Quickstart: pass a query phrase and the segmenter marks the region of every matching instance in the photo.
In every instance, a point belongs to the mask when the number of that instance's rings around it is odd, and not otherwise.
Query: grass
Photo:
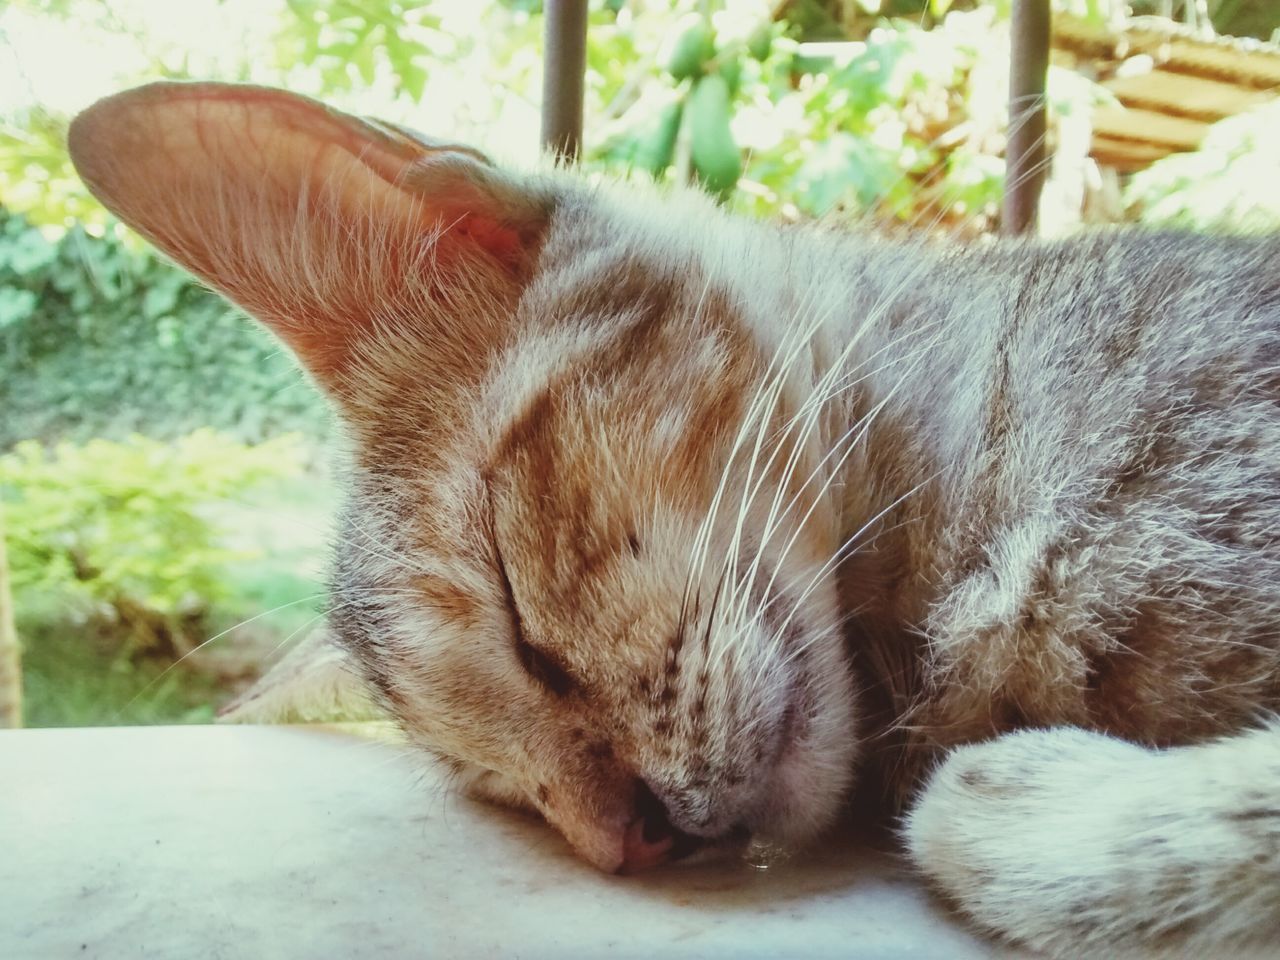
[[[327,478],[310,475],[279,485],[257,500],[213,505],[210,512],[231,546],[253,551],[257,558],[231,566],[225,573],[230,598],[208,611],[203,632],[214,640],[181,662],[128,655],[129,638],[90,623],[78,622],[53,598],[19,598],[19,632],[23,643],[24,723],[30,727],[202,723],[213,721],[217,709],[261,672],[262,666],[320,620],[325,565],[328,558],[327,531],[336,493]]]
[[[120,651],[118,638],[110,640],[61,627],[38,626],[23,632],[24,724],[29,727],[98,726],[211,722],[226,693],[216,676],[182,664],[168,671],[169,663],[152,660],[135,661]]]

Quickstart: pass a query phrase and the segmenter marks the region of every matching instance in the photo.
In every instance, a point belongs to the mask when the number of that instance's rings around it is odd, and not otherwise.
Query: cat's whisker
[[[938,205],[935,212],[928,205],[916,212],[906,224],[908,229],[918,230],[927,236],[933,232],[948,215],[951,209],[946,203]],[[1051,152],[1046,152],[1044,156],[1033,165],[1021,171],[1019,175],[1006,182],[1003,189],[1006,193],[1052,167],[1054,157]],[[984,211],[976,210],[959,222],[955,230],[962,233],[985,215]],[[1031,149],[1037,149],[1048,140],[1049,130],[1045,131],[1031,145]],[[932,217],[922,229],[920,224],[924,216],[931,212]]]
[[[251,624],[301,604],[326,599],[328,594],[320,592],[290,601],[242,620],[206,639],[168,665],[160,673],[145,684],[139,691],[117,710],[115,716],[117,720],[131,707],[149,692],[167,676],[190,658],[198,654],[214,643]],[[327,607],[316,616],[308,620],[304,626],[309,626],[327,615],[333,608]],[[272,650],[272,654],[268,654],[268,658],[296,635],[298,631],[294,631]],[[392,595],[408,599],[410,595],[396,589]],[[375,593],[372,589],[364,588],[363,593]]]
[[[852,370],[845,369],[845,361],[859,344],[862,334],[869,328],[864,325],[846,344],[802,403],[799,410],[789,418],[774,441],[769,459],[749,493],[744,492],[743,503],[739,510],[738,527],[740,531],[756,495],[769,477],[769,469],[786,444],[791,450],[780,481],[775,484],[775,492],[765,524],[765,531],[759,543],[751,565],[741,576],[742,583],[750,582],[755,576],[765,548],[779,521],[778,509],[805,448],[806,442],[826,409],[823,400],[814,401],[816,397],[830,398],[840,381],[850,378],[862,364]],[[810,332],[806,345],[826,319],[824,315]],[[743,593],[740,603],[744,604],[749,601],[749,594]],[[801,427],[799,437],[793,437],[797,427]]]
[[[782,622],[772,632],[766,647],[771,652],[781,645],[795,617],[799,613],[815,590],[839,569],[840,562],[852,554],[863,534],[874,526],[886,514],[895,509],[935,478],[928,478],[887,506],[869,520],[837,549],[811,577],[809,582],[790,605],[790,610]],[[758,622],[762,622],[768,610],[791,593],[791,589],[775,592],[775,584],[783,569],[781,562],[775,568],[767,588],[760,592],[760,604],[752,617]],[[819,639],[819,635],[815,634],[782,661],[784,666],[801,655],[803,651]],[[764,668],[766,661],[762,661],[757,672]]]
[[[805,408],[809,412],[803,418],[798,414],[788,426],[793,427],[796,423],[805,422],[805,436],[822,411],[829,398],[823,395],[831,391],[830,382],[836,382],[856,371],[846,371],[842,369],[844,359],[852,348],[853,344],[849,344],[828,370],[828,374],[819,380],[819,385],[812,390]],[[784,549],[781,557],[775,565],[773,577],[775,580],[782,567],[783,561],[789,553],[809,518],[820,503],[823,493],[839,474],[840,468],[856,446],[858,439],[864,435],[871,420],[880,408],[876,408],[860,423],[864,430],[857,436],[852,438],[849,446],[829,473],[804,518],[797,526],[796,530]],[[749,570],[743,574],[742,583],[749,583],[754,578],[764,553],[766,544],[776,528],[776,513],[780,495],[784,493],[796,461],[793,457],[786,480],[778,486],[766,531],[761,543],[757,547],[757,553]],[[798,499],[829,459],[840,447],[842,442],[838,441],[820,461],[799,491],[793,498],[783,516],[787,516]],[[741,622],[747,622],[745,615],[745,604],[750,600],[750,592],[743,590],[740,602],[739,614]],[[882,300],[872,312],[873,317],[861,327],[860,332],[870,328],[872,320],[877,312],[884,309]],[[731,631],[726,631],[726,645],[736,649],[743,644],[734,642],[733,637],[728,635]],[[911,282],[913,274],[909,272],[902,278],[900,286],[904,287]],[[767,597],[773,585],[772,579],[769,586],[760,596]],[[739,529],[743,523],[745,509],[739,515]],[[905,380],[906,372],[899,380],[899,385]],[[855,424],[850,433],[858,429],[859,424]],[[890,393],[896,392],[896,385]]]
[[[695,578],[700,580],[714,525],[722,502],[728,490],[728,485],[739,452],[747,441],[752,426],[758,422],[756,448],[760,447],[762,432],[768,420],[768,412],[774,408],[783,378],[803,351],[812,333],[826,320],[821,316],[808,330],[796,326],[789,328],[795,332],[782,337],[771,359],[765,375],[745,413],[737,435],[732,443],[716,489],[692,551],[697,558],[695,571],[691,562],[690,575],[686,579],[685,599],[681,605],[686,606],[690,585]],[[736,543],[730,549],[730,563],[736,554]],[[740,524],[735,532],[740,536]],[[753,453],[752,465],[756,461]]]
[[[731,553],[735,570],[738,566],[745,524],[757,495],[768,480],[770,470],[785,446],[795,422],[794,418],[771,443],[769,456],[756,475],[756,469],[765,441],[765,432],[770,418],[762,418],[743,489],[742,497],[738,509],[734,531],[731,541]],[[782,382],[774,395],[773,409],[775,410],[782,396]],[[738,586],[749,581],[750,575],[748,570],[737,581]],[[792,457],[798,456],[799,444],[792,444]],[[757,560],[762,545],[757,544]]]
[[[422,570],[400,558],[395,557],[364,545],[347,540],[347,545],[356,547],[367,554],[383,560],[411,574],[420,574]],[[347,518],[344,525],[349,528],[353,529],[371,543],[382,549],[385,545],[371,534],[362,526],[354,522],[351,518]]]
[[[791,610],[776,631],[779,638],[785,635],[787,629],[814,591],[828,578],[837,572],[840,564],[859,548],[859,539],[882,519],[936,479],[940,473],[925,479],[889,504],[866,522],[850,536],[812,576],[809,582],[791,603]],[[802,652],[813,641],[799,647]],[[908,521],[904,521],[893,528],[904,526]],[[785,663],[799,654],[793,654]]]
[[[325,593],[318,593],[290,601],[246,619],[212,636],[185,653],[169,665],[120,708],[116,715],[117,719],[170,673],[185,661],[220,639],[247,625],[294,606],[324,598]]]
[[[786,475],[779,484],[774,508],[766,522],[757,563],[763,554],[763,549],[783,520],[787,518],[804,493],[826,464],[861,426],[856,422],[842,437],[836,440],[815,466],[778,516],[777,507],[791,480],[791,474]],[[838,385],[836,389],[824,395],[818,395],[816,390],[806,403],[816,414],[822,412],[824,406],[844,392],[855,387],[889,368],[900,360],[909,360],[913,356],[909,354],[904,357],[893,360],[848,383]],[[827,478],[817,496],[821,495],[838,474],[843,458],[838,465],[827,472]],[[863,363],[869,362],[907,338],[907,334],[884,346]],[[864,364],[858,364],[848,375],[856,372]],[[908,336],[912,339],[918,336],[919,330]],[[788,553],[785,549],[779,563]]]
[[[858,443],[866,436],[874,419],[905,382],[914,367],[908,366],[894,386],[887,391],[884,399],[839,439],[818,464],[789,504],[783,516],[789,514],[811,482],[834,453],[847,444],[847,449],[840,453],[839,458],[827,473],[826,479],[812,499],[810,507],[798,524],[779,557],[775,562],[773,577],[763,594],[767,597],[785,560],[797,541],[810,517],[817,508],[826,490],[840,474],[841,469],[857,447]],[[930,341],[903,358],[909,363],[928,354],[936,341]],[[911,279],[909,274],[903,281],[904,286]],[[825,398],[814,406],[827,402]],[[883,369],[892,364],[884,364]],[[771,529],[765,538],[772,534]]]
[[[818,475],[826,461],[838,454],[835,464],[828,471],[821,487],[812,498],[808,509],[797,524],[795,530],[784,547],[775,565],[775,569],[779,568],[801,535],[809,518],[818,507],[821,498],[859,444],[868,434],[877,416],[889,404],[896,392],[906,381],[908,370],[899,379],[898,383],[887,391],[885,397],[852,426],[834,443],[814,470],[806,480],[800,491],[790,501],[787,512],[799,503],[800,496],[808,485]],[[918,354],[927,353],[927,349],[921,349]],[[905,359],[913,359],[912,354]]]
[[[813,332],[826,320],[821,316],[807,333],[801,333],[798,329],[793,338],[794,342],[777,367],[757,392],[758,406],[754,403],[744,418],[738,437],[744,441],[748,432],[754,426],[754,441],[750,458],[746,464],[747,476],[743,484],[743,503],[739,508],[739,519],[761,483],[768,466],[761,470],[761,479],[753,483],[760,454],[772,415],[776,410],[785,385],[785,380],[793,365],[802,355]],[[725,468],[725,475],[729,476],[739,444],[736,440],[733,449]],[[735,529],[735,546],[741,534],[741,523]],[[785,337],[779,345],[779,352],[788,344]]]
[[[732,443],[706,515],[698,531],[691,551],[682,607],[687,606],[689,592],[696,577],[701,578],[713,526],[721,502],[726,492],[737,452],[745,437],[745,430],[741,428]],[[767,375],[757,389],[744,416],[744,425],[750,421],[766,390],[769,379]],[[770,371],[778,355],[775,351],[775,356],[770,362]]]

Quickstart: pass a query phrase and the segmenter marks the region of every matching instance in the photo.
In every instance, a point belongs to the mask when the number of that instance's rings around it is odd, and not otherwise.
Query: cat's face
[[[453,766],[475,792],[540,810],[586,859],[606,870],[643,868],[711,843],[754,836],[782,842],[802,841],[828,823],[849,786],[855,740],[852,681],[843,650],[831,563],[840,535],[815,411],[805,406],[805,376],[793,344],[762,343],[746,314],[761,307],[749,273],[713,251],[719,214],[691,197],[692,212],[634,216],[614,200],[559,178],[513,181],[465,149],[433,145],[270,91],[197,84],[146,88],[104,102],[77,121],[71,143],[80,172],[105,202],[171,254],[273,326],[333,397],[356,442],[354,481],[340,540],[331,619],[370,681],[412,739]]]
[[[749,833],[787,841],[806,837],[828,820],[848,781],[853,740],[849,690],[827,562],[834,533],[826,505],[803,487],[816,462],[804,443],[778,443],[789,422],[780,402],[768,417],[753,417],[748,409],[767,372],[725,300],[697,303],[698,284],[613,245],[578,289],[551,265],[515,320],[526,330],[462,407],[461,421],[422,440],[397,437],[395,449],[373,439],[363,455],[365,477],[356,487],[334,592],[333,619],[412,736],[474,777],[478,768],[502,775],[476,783],[480,790],[516,795],[548,816],[589,860],[604,867],[635,866],[689,846],[688,835],[717,840]],[[627,836],[638,817],[646,817],[650,844]],[[395,433],[375,423],[382,405],[374,405],[371,436]],[[627,283],[620,270],[647,278],[640,288]]]

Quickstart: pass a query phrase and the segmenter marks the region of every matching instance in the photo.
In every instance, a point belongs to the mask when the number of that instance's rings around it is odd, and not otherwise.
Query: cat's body
[[[915,249],[894,273],[928,278],[906,290],[886,289],[887,309],[855,294],[852,317],[887,314],[879,340],[920,331],[897,346],[893,364],[852,392],[851,423],[884,402],[845,472],[845,536],[860,535],[842,574],[842,599],[853,613],[868,677],[890,690],[892,722],[911,728],[909,741],[928,751],[1022,727],[1079,726],[1154,745],[1191,741],[1237,729],[1280,702],[1280,415],[1280,242],[1121,232],[1053,244],[1014,244],[929,256]],[[865,292],[885,288],[872,274],[857,285]]]
[[[332,623],[409,736],[453,766],[473,792],[539,809],[587,859],[608,870],[648,867],[710,840],[805,841],[832,822],[860,771],[908,806],[906,840],[917,866],[986,929],[1050,950],[1260,943],[1280,925],[1280,731],[1257,727],[1280,697],[1280,241],[1119,234],[1052,245],[1016,244],[956,251],[730,221],[701,197],[600,191],[559,175],[515,180],[463,149],[432,144],[254,88],[168,85],[114,97],[76,121],[71,144],[82,174],[116,212],[277,330],[334,398],[355,439],[355,466],[335,578]]]

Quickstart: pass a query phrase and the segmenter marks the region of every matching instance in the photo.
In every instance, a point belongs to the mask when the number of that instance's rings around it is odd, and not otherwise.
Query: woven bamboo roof
[[[1257,40],[1226,37],[1204,37],[1170,21],[1155,17],[1132,18],[1115,29],[1064,16],[1055,19],[1052,44],[1055,62],[1092,75],[1117,98],[1121,106],[1102,106],[1094,110],[1092,154],[1099,163],[1125,171],[1137,170],[1173,152],[1197,149],[1211,123],[1280,97],[1280,45]]]

